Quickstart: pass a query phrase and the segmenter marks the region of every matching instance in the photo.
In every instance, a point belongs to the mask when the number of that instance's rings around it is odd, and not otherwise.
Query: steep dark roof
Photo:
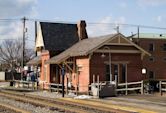
[[[40,22],[41,26],[41,27],[43,38],[45,50],[54,51],[62,51],[70,47],[74,44],[79,41],[79,38],[77,32],[77,25],[75,24],[56,23]]]

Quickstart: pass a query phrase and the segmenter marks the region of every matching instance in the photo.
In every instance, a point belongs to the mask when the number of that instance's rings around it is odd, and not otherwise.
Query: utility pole
[[[24,67],[24,63],[25,49],[25,33],[26,31],[25,26],[26,18],[24,17],[22,18],[23,24],[23,32],[22,45],[22,59],[21,66],[22,70]]]
[[[36,45],[37,36],[37,21],[35,21],[35,44]],[[35,52],[35,53],[37,57],[37,49]],[[37,47],[35,46],[35,48]]]
[[[140,30],[139,29],[139,25],[137,28],[138,36],[138,40],[139,38]]]
[[[119,32],[119,24],[116,28],[117,32],[118,34]]]
[[[140,27],[138,25],[137,30],[138,34],[137,41],[138,46],[139,44],[140,32]]]

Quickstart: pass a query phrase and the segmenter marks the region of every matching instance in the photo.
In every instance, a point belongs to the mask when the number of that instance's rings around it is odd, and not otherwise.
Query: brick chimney
[[[86,30],[86,24],[85,20],[82,20],[77,23],[78,32],[79,40],[82,40],[88,38],[88,36]]]

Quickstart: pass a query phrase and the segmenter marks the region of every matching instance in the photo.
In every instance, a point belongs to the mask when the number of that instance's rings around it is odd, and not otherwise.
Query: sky
[[[87,32],[90,37],[109,34],[116,32],[116,26],[120,25],[120,32],[126,34],[137,33],[137,27],[125,26],[120,24],[129,24],[140,25],[160,27],[166,27],[166,17],[165,13],[166,9],[166,0],[0,0],[0,41],[9,38],[14,38],[14,39],[22,37],[22,22],[23,21],[19,20],[25,16],[28,20],[26,22],[26,26],[27,30],[26,35],[27,40],[30,46],[34,46],[34,20],[37,19],[41,21],[60,22],[76,23],[80,20],[85,20],[87,23]],[[154,29],[140,28],[140,32],[146,32],[153,33],[151,32],[161,33],[165,33],[166,29],[162,30],[160,29]],[[1,20],[3,19],[10,19],[8,20]]]

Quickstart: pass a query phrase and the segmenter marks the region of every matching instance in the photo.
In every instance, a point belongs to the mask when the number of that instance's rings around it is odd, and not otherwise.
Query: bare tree
[[[22,54],[22,42],[19,40],[4,40],[0,46],[0,60],[1,64],[5,64],[6,67],[4,68],[12,69],[14,67],[18,66],[18,64],[21,64]],[[34,56],[34,51],[31,49],[25,49],[25,53],[24,62],[25,62],[29,60]]]

